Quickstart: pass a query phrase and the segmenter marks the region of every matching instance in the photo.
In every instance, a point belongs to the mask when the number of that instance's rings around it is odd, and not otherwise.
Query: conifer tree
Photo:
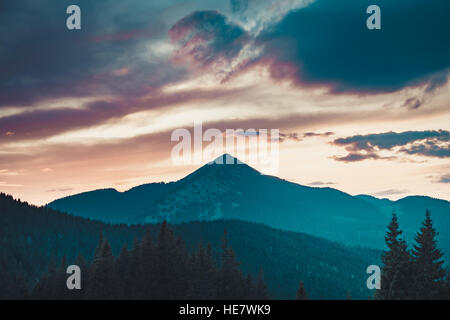
[[[148,228],[141,242],[140,249],[140,275],[138,283],[140,286],[140,291],[143,296],[143,298],[148,299],[152,298],[152,295],[154,290],[155,282],[153,281],[154,273],[155,250],[153,245],[153,241]]]
[[[185,251],[184,245],[181,239],[176,239],[172,231],[168,228],[167,223],[164,221],[161,226],[157,245],[155,251],[156,262],[155,271],[155,279],[157,279],[157,286],[156,290],[162,299],[181,299],[185,297],[188,288],[186,274],[189,274],[188,270],[182,269],[187,267],[187,255]]]
[[[439,299],[445,300],[449,300],[450,298],[450,267],[448,267],[446,273],[446,278],[443,285],[441,289],[442,289],[440,294],[438,298]]]
[[[103,238],[103,232],[100,232],[99,235],[98,243],[94,254],[94,259],[100,256],[101,254],[101,252],[103,244],[104,238],[103,240],[104,236]]]
[[[12,274],[5,270],[2,269],[0,265],[0,300],[4,300],[11,299],[15,300],[20,299],[25,299],[27,296],[27,290],[26,285],[22,277],[16,274]]]
[[[217,275],[217,268],[215,263],[213,257],[212,247],[210,243],[208,243],[205,254],[201,263],[201,267],[203,275],[202,282],[202,286],[204,289],[204,295],[205,299],[215,299],[216,289],[215,287]]]
[[[115,270],[114,258],[112,252],[109,242],[100,237],[98,246],[96,250],[96,256],[93,262],[87,289],[87,296],[91,299],[113,299],[117,297],[117,280]]]
[[[144,297],[141,291],[140,280],[142,276],[141,259],[141,244],[138,239],[134,239],[134,244],[132,249],[130,253],[130,264],[129,268],[130,278],[130,282],[128,285],[130,292],[130,296],[137,299],[143,299]]]
[[[385,237],[385,241],[388,248],[388,251],[383,252],[382,259],[383,265],[381,277],[381,289],[376,291],[376,298],[387,300],[407,299],[410,297],[411,285],[411,256],[407,249],[407,245],[405,241],[401,236],[402,232],[399,228],[399,224],[397,215],[394,210],[392,214],[392,220],[388,226],[388,230]]]
[[[222,240],[222,244],[221,267],[218,274],[217,289],[217,299],[239,299],[244,291],[243,285],[245,282],[238,268],[240,263],[236,261],[235,256],[234,250],[229,246],[226,229]]]
[[[256,290],[255,286],[253,282],[253,279],[251,274],[248,274],[246,279],[245,288],[245,295],[247,300],[255,300],[256,298]]]
[[[79,266],[81,273],[81,289],[79,290],[74,290],[75,292],[71,296],[75,299],[82,299],[84,296],[86,292],[85,288],[87,281],[88,278],[89,280],[89,267],[84,257],[80,254],[79,254],[75,260],[75,264]]]
[[[55,282],[54,278],[56,274],[57,270],[56,258],[52,254],[47,268],[47,272],[36,285],[33,290],[33,296],[37,296],[41,299],[51,299],[55,296],[55,292],[54,287]]]
[[[233,250],[228,243],[226,231],[224,232],[220,269],[216,266],[210,243],[206,249],[201,244],[197,251],[189,255],[184,247],[184,243],[180,238],[176,238],[166,223],[162,223],[156,244],[154,245],[148,231],[141,241],[136,240],[133,249],[129,251],[125,242],[116,260],[113,256],[111,246],[101,232],[92,262],[89,266],[82,256],[78,256],[75,263],[79,266],[82,272],[82,290],[68,291],[65,285],[67,277],[66,271],[67,263],[65,257],[59,267],[55,264],[55,259],[51,259],[48,272],[38,283],[33,290],[31,297],[41,299],[82,298],[91,299],[142,299],[146,298],[159,299],[267,299],[269,295],[261,272],[255,285],[250,274],[246,279],[241,272]],[[146,273],[151,271],[150,283],[146,279]],[[0,291],[0,297],[4,294]],[[18,284],[13,285],[19,288]]]
[[[257,301],[258,300],[266,300],[270,299],[268,292],[267,286],[264,280],[263,270],[261,269],[260,269],[257,280],[256,289],[256,293],[255,293]]]
[[[415,237],[416,245],[413,246],[414,273],[415,277],[414,286],[414,298],[423,299],[430,299],[437,298],[445,283],[445,279],[446,273],[443,267],[444,262],[441,258],[443,257],[443,253],[437,246],[437,242],[436,237],[439,233],[433,227],[430,210],[426,210],[425,217],[422,227]]]
[[[132,293],[130,290],[131,281],[130,266],[131,261],[130,260],[130,254],[127,248],[126,244],[124,244],[116,261],[116,270],[118,279],[118,283],[117,287],[118,291],[118,297],[125,299],[130,298]]]
[[[66,278],[66,272],[68,264],[67,265],[67,260],[66,256],[63,256],[60,265],[56,271],[56,273],[54,276],[54,285],[53,283],[54,289],[54,299],[68,299],[70,296],[70,292],[67,288],[66,283],[67,276]]]
[[[189,291],[189,299],[199,299],[203,300],[215,298],[215,291],[214,282],[215,284],[216,271],[214,263],[212,259],[212,253],[210,244],[206,250],[200,243],[197,253],[193,253],[190,259],[190,263],[189,264],[191,272],[190,286]]]
[[[352,300],[352,298],[351,291],[349,290],[347,290],[346,295],[346,300]]]
[[[28,294],[27,291],[27,287],[25,282],[22,276],[18,275],[14,275],[11,279],[11,285],[10,290],[8,293],[9,297],[13,299],[26,299]]]
[[[299,281],[299,285],[296,294],[296,300],[308,300],[308,296],[306,290],[305,290],[303,281]]]
[[[175,299],[185,299],[189,286],[189,275],[191,272],[187,263],[189,255],[186,250],[184,241],[181,237],[177,237],[175,241],[175,245],[172,262],[175,282],[174,291],[174,295],[173,295]]]

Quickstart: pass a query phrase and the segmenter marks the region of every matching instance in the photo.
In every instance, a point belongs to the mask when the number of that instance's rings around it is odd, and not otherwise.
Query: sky
[[[423,195],[450,200],[450,37],[449,0],[399,0],[340,0],[191,0],[131,0],[113,1],[19,0],[0,3],[0,191],[39,206],[64,196],[101,188],[115,188],[122,191],[144,183],[178,180],[198,168],[200,163],[177,164],[171,155],[177,143],[171,139],[174,130],[184,128],[193,133],[194,123],[202,122],[203,129],[215,128],[223,132],[227,129],[279,130],[279,165],[275,175],[290,181],[315,187],[332,187],[351,194],[368,194],[383,198],[397,199],[410,195]],[[370,30],[366,28],[367,6],[377,4],[381,11],[381,30]],[[81,8],[81,30],[68,30],[66,8],[73,3]],[[202,157],[200,164],[212,160],[211,155]]]

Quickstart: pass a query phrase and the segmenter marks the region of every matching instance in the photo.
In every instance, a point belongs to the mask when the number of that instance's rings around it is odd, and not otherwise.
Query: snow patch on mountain
[[[199,218],[208,219],[217,219],[223,215],[221,208],[221,203],[216,203],[220,196],[228,193],[232,191],[234,186],[233,180],[220,180],[212,175],[203,175],[191,181],[175,192],[166,197],[162,203],[158,204],[157,211],[157,217],[168,220],[178,214],[182,215],[185,207],[194,204],[198,205],[216,202],[214,209],[202,211],[198,215]]]

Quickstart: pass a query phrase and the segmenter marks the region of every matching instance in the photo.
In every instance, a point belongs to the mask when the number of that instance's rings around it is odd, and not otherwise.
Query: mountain
[[[424,219],[424,213],[426,209],[431,210],[434,225],[437,229],[439,233],[437,237],[440,246],[446,253],[445,257],[448,262],[450,258],[450,202],[444,200],[423,196],[410,196],[394,201],[387,199],[380,199],[366,195],[358,195],[357,198],[363,199],[377,208],[383,217],[383,221],[388,221],[394,209],[399,217],[400,227],[404,232],[407,242],[412,243],[415,235],[419,229]]]
[[[354,196],[365,201],[375,206],[376,207],[388,207],[392,205],[393,201],[390,200],[386,198],[380,199],[370,195],[366,195],[363,194]],[[391,214],[392,213],[392,209],[389,213]]]
[[[234,249],[242,271],[256,275],[261,267],[264,271],[264,275],[273,298],[294,299],[299,279],[304,282],[309,295],[313,298],[344,299],[348,290],[357,299],[366,299],[369,293],[366,287],[366,266],[380,263],[380,251],[361,248],[349,248],[340,244],[306,234],[279,230],[260,224],[234,220],[216,220],[207,222],[192,222],[169,226],[184,240],[188,249],[197,248],[200,243],[211,243],[215,259],[219,256],[221,239],[226,228],[230,244]],[[110,224],[65,214],[49,208],[32,206],[14,199],[10,196],[0,194],[0,262],[0,275],[8,274],[24,278],[28,287],[33,286],[36,282],[52,264],[59,264],[64,255],[68,264],[72,264],[79,253],[91,261],[101,231],[111,244],[113,253],[116,257],[123,243],[127,243],[130,249],[133,244],[133,239],[141,239],[148,228],[152,237],[157,238],[159,225],[142,225]],[[0,277],[0,298],[5,287],[4,282],[10,277]]]
[[[159,199],[175,189],[177,183],[154,183],[147,184],[133,188],[125,192],[119,192],[114,189],[104,189],[87,192],[64,198],[55,201],[49,204],[48,207],[56,209],[83,217],[91,219],[114,223],[134,223],[141,222],[143,213],[156,204]]]
[[[261,223],[286,230],[303,232],[349,245],[359,245],[377,248],[384,248],[384,236],[393,208],[397,209],[400,216],[401,227],[405,229],[409,240],[419,228],[426,209],[432,210],[435,225],[440,233],[441,246],[450,254],[450,205],[448,201],[434,199],[427,197],[409,197],[394,202],[365,195],[353,196],[335,189],[307,187],[271,176],[264,175],[229,155],[223,155],[223,163],[233,163],[225,164],[209,163],[177,182],[144,185],[122,193],[112,190],[99,190],[63,198],[50,203],[49,207],[76,215],[109,222],[143,223],[148,222],[157,223],[165,220],[174,223],[193,221],[211,221],[217,219],[237,219]]]

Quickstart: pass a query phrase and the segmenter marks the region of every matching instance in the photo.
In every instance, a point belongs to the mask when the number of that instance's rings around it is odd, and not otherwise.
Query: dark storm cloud
[[[245,44],[248,42],[249,38],[245,31],[237,25],[231,22],[222,14],[216,11],[197,11],[185,17],[179,21],[170,29],[169,33],[172,41],[181,46],[178,51],[177,58],[183,61],[192,62],[200,66],[208,66],[220,60],[229,62],[239,54]]]
[[[433,90],[447,81],[446,77],[432,78],[431,74],[447,69],[450,65],[450,20],[448,16],[450,5],[449,0],[436,0],[431,3],[427,0],[380,0],[376,2],[365,0],[356,1],[350,0],[317,0],[308,6],[290,13],[276,25],[258,36],[259,43],[265,46],[264,63],[268,63],[268,58],[272,57],[271,66],[273,77],[290,77],[295,81],[304,85],[328,85],[336,92],[346,91],[353,92],[375,92],[394,91],[406,86],[415,85],[429,82],[427,90]],[[366,7],[376,3],[381,9],[381,30],[367,30],[366,25]],[[420,100],[415,101],[411,100],[406,105],[412,108],[420,108]]]
[[[384,150],[392,150],[396,147],[400,147],[399,152],[411,155],[420,155],[430,157],[445,158],[450,156],[450,132],[445,130],[430,130],[426,131],[409,131],[400,133],[392,132],[381,133],[377,134],[359,135],[344,138],[334,139],[333,144],[345,147],[349,154],[343,157],[334,157],[335,160],[348,162],[361,161],[367,159],[386,159],[386,157],[379,156],[377,152]]]
[[[3,5],[0,14],[0,42],[3,46],[0,50],[0,106],[13,106],[30,105],[42,100],[65,97],[78,97],[103,94],[132,96],[145,93],[149,87],[158,87],[165,83],[184,77],[183,70],[163,61],[147,61],[144,55],[146,40],[157,39],[166,35],[167,29],[159,18],[152,2],[139,0],[134,4],[139,5],[140,11],[131,4],[108,0],[104,1],[70,1],[66,0],[54,1],[25,1],[9,1]],[[66,8],[72,4],[78,4],[81,8],[82,30],[70,31],[66,28]],[[127,67],[127,73],[120,76],[114,74],[114,70]]]

